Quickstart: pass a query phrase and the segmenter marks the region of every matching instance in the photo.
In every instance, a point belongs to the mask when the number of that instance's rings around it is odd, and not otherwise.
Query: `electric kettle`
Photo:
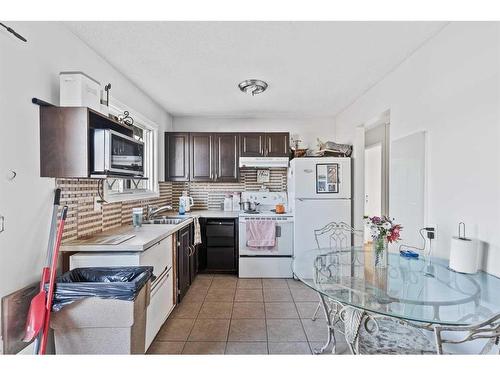
[[[179,199],[179,206],[183,205],[185,209],[185,212],[189,212],[192,205],[193,206],[194,205],[194,201],[192,197],[190,197],[187,195],[187,191],[183,191],[182,195]]]

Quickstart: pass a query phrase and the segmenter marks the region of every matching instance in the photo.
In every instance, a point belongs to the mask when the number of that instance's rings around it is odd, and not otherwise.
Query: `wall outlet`
[[[95,196],[94,199],[94,212],[100,212],[102,209],[102,204],[99,196]]]
[[[438,237],[438,230],[437,225],[433,224],[430,224],[425,226],[427,228],[434,228],[434,239],[433,237],[432,241],[436,241]],[[427,237],[427,232],[429,231],[425,231],[424,236],[427,238],[425,239],[429,239],[428,235]]]

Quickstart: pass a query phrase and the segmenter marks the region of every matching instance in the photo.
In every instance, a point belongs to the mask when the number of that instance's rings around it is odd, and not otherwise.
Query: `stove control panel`
[[[277,204],[287,204],[287,192],[242,192],[241,197],[241,202],[247,201],[256,202],[261,205],[265,205],[274,206]]]

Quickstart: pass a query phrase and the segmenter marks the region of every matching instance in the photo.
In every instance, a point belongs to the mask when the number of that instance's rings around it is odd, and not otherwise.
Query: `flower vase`
[[[373,252],[374,268],[387,268],[388,264],[388,242],[386,237],[381,237],[383,238],[378,238],[373,241]]]

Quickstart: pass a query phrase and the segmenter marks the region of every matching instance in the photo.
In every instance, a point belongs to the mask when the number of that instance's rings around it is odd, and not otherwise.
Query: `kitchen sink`
[[[189,217],[166,216],[165,216],[161,216],[153,219],[147,220],[144,221],[144,224],[161,224],[176,225],[181,223],[189,219]]]

